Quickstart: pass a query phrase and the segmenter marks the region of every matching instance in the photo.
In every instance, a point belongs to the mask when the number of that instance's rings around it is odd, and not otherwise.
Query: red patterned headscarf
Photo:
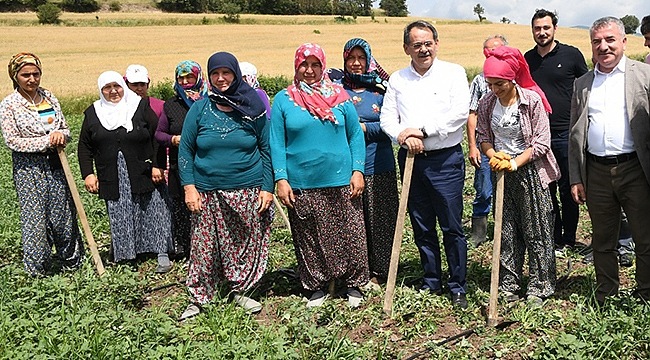
[[[528,65],[520,51],[518,49],[507,46],[501,46],[487,52],[483,70],[485,77],[497,78],[509,80],[514,80],[516,84],[524,88],[534,91],[540,95],[546,111],[551,114],[552,108],[543,91],[531,77]]]
[[[295,103],[308,110],[310,114],[320,119],[338,123],[332,111],[333,107],[351,98],[341,85],[333,83],[326,75],[324,71],[320,80],[311,85],[309,85],[302,81],[298,80],[298,67],[310,56],[315,56],[320,62],[323,69],[326,69],[326,64],[324,51],[318,44],[307,43],[302,45],[296,50],[294,62],[295,75],[294,76],[294,83],[287,88],[288,94]]]

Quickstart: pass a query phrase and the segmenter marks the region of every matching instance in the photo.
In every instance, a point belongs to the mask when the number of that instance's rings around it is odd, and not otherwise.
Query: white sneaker
[[[322,290],[317,290],[319,291],[314,292],[307,303],[306,307],[309,308],[322,306],[325,301],[329,296],[330,295],[326,293]]]
[[[352,308],[358,308],[361,304],[363,301],[363,296],[360,291],[356,288],[348,288],[347,292],[348,296],[348,306]]]
[[[196,304],[190,303],[186,309],[181,315],[179,318],[179,321],[183,321],[196,316],[200,313],[200,309]]]
[[[253,314],[260,312],[262,309],[262,304],[255,300],[243,295],[235,294],[234,297],[234,301],[240,306],[248,312],[248,313]]]

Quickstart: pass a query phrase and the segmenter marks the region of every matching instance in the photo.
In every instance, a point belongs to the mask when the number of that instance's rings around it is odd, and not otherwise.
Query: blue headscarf
[[[344,71],[343,82],[344,86],[351,89],[360,88],[366,88],[371,91],[375,91],[384,94],[387,88],[389,76],[373,57],[369,43],[363,39],[359,38],[352,38],[344,46],[343,54],[344,64]],[[354,47],[359,47],[365,52],[366,58],[366,68],[364,74],[355,74],[348,72],[345,68],[345,61]]]
[[[184,60],[178,64],[175,70],[175,80],[174,89],[176,93],[185,103],[190,108],[194,102],[201,99],[207,95],[208,91],[207,84],[205,84],[204,79],[200,65],[196,62],[191,60]],[[178,77],[187,75],[192,73],[196,78],[196,84],[184,88],[183,86],[178,83]]]
[[[255,90],[243,80],[238,60],[231,54],[226,52],[219,52],[212,55],[208,60],[208,77],[216,68],[226,68],[233,72],[235,76],[233,81],[228,89],[224,93],[217,89],[214,85],[210,84],[210,89],[209,96],[211,100],[218,104],[231,107],[240,113],[243,118],[250,120],[256,119],[266,113],[266,107]]]

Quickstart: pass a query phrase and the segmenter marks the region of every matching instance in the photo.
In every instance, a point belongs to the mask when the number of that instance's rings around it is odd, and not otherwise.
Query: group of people
[[[595,70],[589,73],[579,50],[553,40],[558,20],[554,13],[538,9],[531,22],[536,46],[524,55],[498,34],[484,41],[484,71],[468,86],[463,67],[438,59],[439,36],[433,24],[416,20],[404,29],[403,48],[411,64],[389,76],[373,56],[369,43],[359,38],[350,39],[343,48],[343,69],[328,73],[325,52],[318,44],[304,43],[295,52],[293,82],[270,102],[257,80],[257,68],[221,51],[208,58],[206,77],[199,62],[184,60],[175,67],[174,97],[164,101],[148,96],[150,79],[143,65],[130,65],[124,75],[108,70],[98,77],[99,98],[85,112],[78,145],[79,166],[87,190],[105,200],[111,230],[111,253],[115,262],[132,260],[144,252],[158,255],[157,274],[172,269],[171,257],[189,259],[187,285],[192,300],[180,319],[190,318],[222,292],[249,313],[259,312],[263,306],[250,295],[267,268],[275,192],[288,211],[301,285],[309,292],[307,307],[321,306],[329,296],[328,285],[335,280],[344,285],[350,307],[359,307],[366,286],[376,287],[387,279],[398,201],[397,178],[393,144],[398,144],[397,165],[403,174],[407,153],[415,154],[408,209],[424,273],[420,290],[440,295],[447,290],[455,307],[466,308],[467,243],[462,226],[465,159],[461,145],[467,125],[470,163],[476,168],[471,238],[476,246],[485,241],[493,187],[490,172],[505,171],[500,289],[510,302],[520,298],[525,251],[528,255],[530,277],[525,295],[537,304],[555,293],[555,245],[574,245],[578,205],[586,202],[593,221],[593,243],[599,302],[618,291],[617,237],[623,208],[636,244],[638,297],[650,300],[650,238],[642,227],[643,214],[650,209],[650,155],[643,144],[650,131],[648,95],[650,67],[624,57],[626,37],[619,19],[609,17],[597,20],[590,30]],[[84,256],[74,208],[57,153],[71,138],[57,98],[39,85],[43,67],[37,55],[21,52],[10,59],[9,72],[15,91],[0,104],[3,137],[12,152],[16,190],[20,205],[25,271],[36,276],[46,274],[51,264],[52,245],[64,267],[78,267]],[[444,285],[437,225],[441,229],[449,276]],[[641,29],[650,47],[650,17],[645,17]],[[556,187],[560,193],[560,202],[555,201]]]

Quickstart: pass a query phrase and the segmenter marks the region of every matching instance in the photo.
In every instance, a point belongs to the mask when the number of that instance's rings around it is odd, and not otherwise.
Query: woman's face
[[[189,88],[193,86],[197,83],[197,78],[193,73],[189,73],[189,74],[178,76],[177,79],[178,84],[185,89],[185,88]]]
[[[35,93],[40,85],[41,73],[39,69],[34,65],[29,64],[24,66],[17,72],[16,80],[20,89],[27,93],[31,94]]]
[[[111,82],[103,86],[101,90],[103,95],[106,100],[112,103],[117,103],[121,100],[124,95],[124,90],[119,84],[115,82]]]
[[[210,78],[211,84],[219,90],[219,91],[224,92],[228,89],[234,80],[235,75],[229,68],[221,67],[214,70],[210,73]]]
[[[500,99],[508,99],[512,96],[515,91],[515,84],[511,80],[496,78],[487,77],[486,80],[489,89]]]
[[[352,49],[347,57],[345,61],[345,65],[346,69],[349,73],[358,74],[364,74],[367,64],[366,54],[361,48],[357,46]]]
[[[127,82],[127,85],[131,91],[135,92],[139,97],[145,98],[148,96],[148,92],[149,84],[144,82],[137,82],[133,83]]]
[[[310,55],[300,64],[297,70],[297,79],[304,82],[309,85],[311,85],[321,80],[323,72],[322,65],[318,58],[312,55]]]

